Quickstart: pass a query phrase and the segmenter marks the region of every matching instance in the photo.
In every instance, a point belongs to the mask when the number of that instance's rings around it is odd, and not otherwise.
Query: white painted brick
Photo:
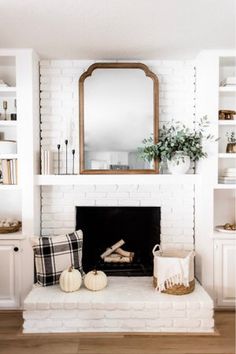
[[[142,321],[133,319],[128,319],[124,321],[122,321],[121,327],[126,328],[133,330],[136,328],[144,328],[144,325]]]
[[[94,206],[95,204],[95,200],[91,199],[92,200],[86,199],[80,199],[82,200],[77,200],[77,201],[76,205],[79,206]]]
[[[188,314],[187,312],[189,318],[200,319],[198,318],[205,319],[213,318],[214,314],[213,310],[202,310],[198,311],[190,310],[192,311],[188,311]]]
[[[158,318],[159,313],[158,310],[155,310],[151,309],[153,310],[137,311],[131,311],[130,314],[130,318],[143,319],[154,319]]]
[[[140,201],[138,200],[127,200],[123,199],[125,200],[120,200],[118,201],[118,205],[123,206],[138,206],[140,205]]]
[[[61,70],[56,68],[41,68],[40,73],[41,76],[48,76],[46,77],[50,76],[48,77],[53,76],[59,76],[61,74]]]
[[[131,192],[130,194],[130,198],[133,199],[145,199],[150,198],[150,193],[144,192]]]
[[[147,329],[152,328],[167,327],[171,327],[172,325],[172,320],[170,319],[160,318],[162,319],[156,319],[154,320],[150,319],[145,321],[146,323],[146,325]]]
[[[117,185],[97,185],[95,186],[96,192],[115,192],[117,189]]]
[[[200,327],[201,323],[201,321],[200,320],[192,319],[186,319],[182,318],[184,319],[174,319],[174,327],[182,328],[180,327],[189,328],[195,328]]]
[[[49,64],[50,64],[51,67],[68,68],[73,66],[73,61],[71,60],[51,60]],[[40,64],[41,66],[41,62],[40,60]]]
[[[112,319],[126,319],[126,318],[128,319],[132,317],[131,312],[129,311],[124,310],[122,311],[110,311],[106,312],[106,313],[105,317],[109,319],[111,318]]]
[[[170,318],[184,318],[186,316],[186,312],[183,310],[164,310],[166,311],[160,310],[160,317],[163,318],[161,317]]]
[[[105,311],[99,310],[89,309],[91,310],[81,310],[77,311],[77,318],[80,319],[89,319],[94,320],[103,319],[105,317],[104,312]]]
[[[123,184],[117,186],[117,191],[120,192],[133,192],[138,190],[138,185],[121,185]]]
[[[96,199],[95,204],[97,206],[116,206],[118,205],[118,201],[114,199],[109,199],[105,198],[107,199]]]
[[[161,302],[159,305],[160,309],[163,310],[169,310],[173,307],[172,306],[171,302]]]
[[[139,185],[138,188],[138,192],[157,192],[159,190],[159,186],[153,184],[151,185]]]
[[[202,320],[201,321],[201,327],[204,328],[214,328],[214,320],[212,319],[204,319]]]
[[[108,198],[119,199],[119,200],[122,199],[128,199],[129,197],[129,193],[127,192],[117,192],[115,193],[108,193],[107,196]]]
[[[107,197],[107,193],[99,192],[95,193],[91,193],[89,191],[86,195],[87,200],[88,199],[92,199],[94,200],[98,199],[105,198]]]
[[[63,322],[63,326],[70,328],[71,327],[73,328],[74,327],[89,328],[90,326],[90,320],[73,319],[69,319],[71,320],[64,320]]]

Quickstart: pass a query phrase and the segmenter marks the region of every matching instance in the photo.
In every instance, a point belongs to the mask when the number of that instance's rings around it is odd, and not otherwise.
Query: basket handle
[[[161,247],[160,244],[156,244],[153,249],[153,251],[152,249],[153,256],[155,256],[155,252],[157,249],[158,248],[160,249],[158,250],[162,253],[163,252]]]

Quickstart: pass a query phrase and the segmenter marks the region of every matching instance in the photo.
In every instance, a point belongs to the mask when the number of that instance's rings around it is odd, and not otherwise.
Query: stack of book
[[[17,184],[17,160],[15,159],[3,159],[1,160],[0,161],[0,183],[5,184]]]
[[[52,174],[53,166],[53,159],[52,152],[47,150],[42,150],[41,153],[41,173],[44,175],[48,175]]]
[[[236,184],[236,168],[226,168],[223,173],[222,176],[219,177],[219,183],[228,184]]]

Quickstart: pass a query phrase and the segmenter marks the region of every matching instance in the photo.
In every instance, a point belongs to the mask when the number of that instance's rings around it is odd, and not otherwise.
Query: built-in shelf
[[[0,190],[19,190],[20,188],[20,186],[19,185],[11,184],[0,184]]]
[[[222,184],[218,183],[218,184],[214,186],[214,189],[236,189],[236,184]]]
[[[9,121],[5,120],[7,121],[3,120],[0,120],[0,126],[5,127],[13,127],[17,126],[17,121]]]
[[[35,175],[35,185],[69,185],[92,184],[154,184],[191,184],[195,184],[199,183],[201,179],[200,175],[189,174],[181,175],[159,174],[154,175]]]
[[[219,120],[218,123],[220,126],[236,126],[236,120]]]
[[[16,87],[0,87],[0,96],[16,96],[16,91],[17,93]]]
[[[17,159],[18,157],[18,155],[16,154],[0,154],[0,159]]]
[[[227,86],[223,87],[219,87],[219,92],[231,92],[236,93],[236,86]]]
[[[16,92],[16,87],[12,87],[11,85],[11,87],[7,86],[5,87],[0,87],[0,92]]]
[[[220,158],[229,158],[236,159],[236,153],[219,153],[218,156]]]

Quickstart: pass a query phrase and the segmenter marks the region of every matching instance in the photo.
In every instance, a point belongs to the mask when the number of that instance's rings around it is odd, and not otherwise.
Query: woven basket
[[[166,288],[166,290],[160,291],[163,293],[173,295],[184,295],[193,292],[194,288],[195,288],[194,269],[194,257],[190,257],[189,282],[189,286],[185,286],[184,284],[176,284],[170,287]],[[156,257],[175,258],[179,259],[180,258],[184,258],[188,256],[189,252],[185,251],[181,251],[175,250],[168,252],[163,252],[160,246],[161,245],[156,245],[153,250],[154,260],[154,270],[153,281],[153,285],[156,289],[157,285],[157,278],[155,275],[155,271],[157,259]],[[157,247],[159,247],[159,251],[155,251]]]
[[[22,223],[20,222],[18,222],[18,224],[13,226],[5,227],[0,227],[0,234],[13,233],[19,231],[21,227]]]

